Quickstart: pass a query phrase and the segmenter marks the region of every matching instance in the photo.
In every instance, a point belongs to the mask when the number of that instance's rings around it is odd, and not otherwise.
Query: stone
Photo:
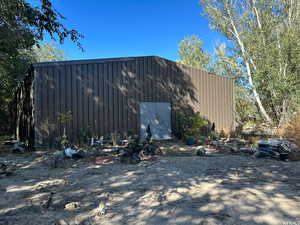
[[[65,209],[69,211],[73,211],[79,208],[80,206],[80,202],[69,202],[71,203],[67,203],[65,206]]]
[[[205,156],[206,154],[206,150],[204,148],[200,148],[196,150],[196,155],[199,156]]]
[[[66,220],[60,219],[58,220],[56,220],[54,224],[55,225],[69,225],[68,222],[64,221]]]

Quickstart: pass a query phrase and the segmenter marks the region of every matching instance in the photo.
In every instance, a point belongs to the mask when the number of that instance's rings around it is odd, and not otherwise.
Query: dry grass
[[[298,109],[298,111],[288,123],[282,128],[277,130],[277,134],[278,136],[294,141],[300,148],[300,109]]]

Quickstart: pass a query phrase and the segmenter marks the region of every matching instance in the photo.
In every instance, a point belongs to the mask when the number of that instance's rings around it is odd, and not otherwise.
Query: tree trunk
[[[237,40],[238,44],[240,47],[244,60],[247,72],[248,80],[250,85],[255,99],[259,109],[261,113],[265,119],[269,124],[273,124],[273,122],[272,120],[266,111],[262,103],[259,95],[254,84],[252,76],[252,73],[249,60],[248,59],[244,45],[236,28],[236,26],[233,19],[232,19],[230,11],[227,8],[227,12],[230,17],[230,21],[234,32],[235,37]]]

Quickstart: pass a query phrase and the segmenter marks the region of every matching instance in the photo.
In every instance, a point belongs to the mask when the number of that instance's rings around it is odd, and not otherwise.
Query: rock
[[[292,143],[291,143],[289,147],[290,151],[291,150],[288,154],[288,158],[293,161],[297,161],[300,160],[300,149],[296,144]]]
[[[182,197],[179,193],[175,192],[169,192],[171,193],[167,193],[166,196],[167,201],[171,202],[176,201],[182,198]]]
[[[60,219],[58,220],[56,220],[54,224],[55,225],[69,225],[68,222],[64,221],[66,220]]]
[[[204,148],[200,148],[196,150],[196,155],[199,156],[205,156],[206,154],[206,150]]]
[[[71,203],[67,203],[65,206],[65,209],[69,211],[73,211],[79,208],[80,206],[80,202],[69,202]]]

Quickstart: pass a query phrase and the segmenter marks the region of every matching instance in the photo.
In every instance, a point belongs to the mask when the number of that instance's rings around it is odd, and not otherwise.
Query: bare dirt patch
[[[154,161],[145,161],[135,165],[125,165],[118,162],[107,164],[96,164],[88,158],[70,162],[66,168],[51,169],[46,162],[49,157],[49,153],[36,152],[18,155],[0,153],[0,160],[14,164],[15,169],[13,175],[0,178],[0,224],[110,224],[231,224],[285,224],[289,222],[300,222],[300,162],[285,162],[268,159],[256,159],[250,156],[222,154],[216,154],[210,157],[159,157]]]

